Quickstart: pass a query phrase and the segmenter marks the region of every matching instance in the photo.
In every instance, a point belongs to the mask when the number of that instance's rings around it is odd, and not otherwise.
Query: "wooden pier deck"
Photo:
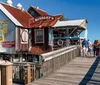
[[[99,66],[100,67],[99,63],[100,59],[100,57],[96,58],[92,57],[85,58],[81,57],[78,57],[76,58],[65,65],[58,70],[53,73],[50,75],[46,77],[41,78],[27,85],[100,85],[100,70]]]

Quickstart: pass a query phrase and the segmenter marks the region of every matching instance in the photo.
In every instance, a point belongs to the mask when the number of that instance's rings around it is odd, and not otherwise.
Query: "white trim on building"
[[[58,20],[57,23],[52,27],[60,27],[73,26],[81,26],[81,25],[85,20],[86,19],[83,19],[79,20],[73,20],[61,21]],[[86,28],[85,26],[84,28]]]
[[[20,26],[23,27],[23,25],[15,18],[3,7],[0,3],[0,8],[3,13],[13,22],[16,26]]]
[[[15,35],[16,39],[15,37],[15,44],[16,42],[15,46],[15,50],[18,50],[18,29],[20,28],[16,27],[16,32],[15,30],[16,36]]]

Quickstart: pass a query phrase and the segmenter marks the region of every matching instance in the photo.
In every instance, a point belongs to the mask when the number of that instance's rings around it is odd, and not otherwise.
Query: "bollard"
[[[12,85],[12,63],[11,63],[7,61],[0,63],[1,71],[1,85]]]
[[[31,68],[29,64],[28,64],[24,67],[26,67],[25,76],[24,74],[25,78],[25,84],[27,84],[31,83]]]
[[[27,84],[31,83],[31,68],[29,64],[26,66],[28,66],[27,77]]]

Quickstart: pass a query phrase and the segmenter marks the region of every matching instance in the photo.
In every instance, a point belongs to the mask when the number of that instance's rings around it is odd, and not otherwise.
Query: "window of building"
[[[35,29],[35,43],[44,43],[44,29]]]

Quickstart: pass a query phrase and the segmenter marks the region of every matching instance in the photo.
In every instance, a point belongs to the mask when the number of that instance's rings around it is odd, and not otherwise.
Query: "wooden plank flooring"
[[[89,83],[86,82],[87,81],[89,82],[88,79],[89,81],[89,79],[92,74],[93,74],[92,70],[93,71],[93,69],[91,69],[92,71],[91,71],[89,72],[90,76],[89,76],[87,76],[86,75],[87,74],[89,70],[96,60],[96,58],[92,57],[85,58],[81,57],[78,57],[76,58],[62,67],[58,70],[53,73],[47,77],[44,77],[35,81],[30,84],[27,85],[80,85],[78,84],[83,85],[85,85],[87,84],[84,84],[84,82],[88,84],[87,85],[89,85],[90,85]],[[92,85],[96,85],[94,84],[92,84],[91,85]],[[94,67],[96,66],[95,64]],[[84,78],[86,79],[84,80]],[[92,82],[91,80],[90,83],[91,82]],[[99,71],[100,73],[100,70]],[[86,78],[85,77],[85,75],[86,77]]]

